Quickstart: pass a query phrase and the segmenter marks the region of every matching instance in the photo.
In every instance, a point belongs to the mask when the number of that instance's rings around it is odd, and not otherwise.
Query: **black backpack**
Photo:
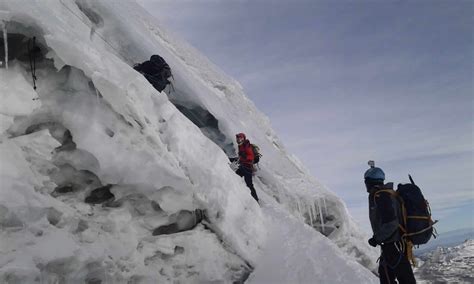
[[[135,65],[133,68],[143,74],[148,81],[160,92],[165,89],[167,85],[172,83],[168,79],[172,77],[171,68],[161,56],[157,55],[152,55],[149,61],[146,61],[140,64]]]
[[[438,220],[433,221],[431,217],[431,212],[428,201],[424,197],[419,187],[414,182],[411,176],[409,174],[410,184],[399,184],[396,191],[390,189],[377,191],[380,192],[386,192],[395,196],[400,204],[402,216],[399,216],[399,225],[403,239],[407,245],[406,250],[407,256],[414,266],[416,266],[416,262],[413,253],[413,246],[425,244],[430,240],[432,235],[436,239],[436,231],[433,226]]]
[[[260,155],[260,150],[258,146],[254,144],[251,144],[254,156],[253,164],[254,162],[254,164],[258,164],[262,155],[261,153]]]
[[[431,212],[428,201],[424,197],[419,187],[414,182],[411,176],[409,174],[410,184],[399,184],[396,191],[402,206],[402,219],[401,230],[403,231],[403,235],[414,245],[419,245],[427,243],[433,235],[435,237],[433,225],[438,221],[433,221],[431,217]]]
[[[155,74],[150,74],[155,76],[160,77],[165,80],[166,79],[170,78],[172,75],[170,66],[167,63],[161,56],[157,55],[153,55],[152,57],[151,55],[150,62],[154,63]]]

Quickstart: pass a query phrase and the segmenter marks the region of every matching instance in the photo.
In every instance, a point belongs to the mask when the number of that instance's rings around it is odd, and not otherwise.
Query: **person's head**
[[[238,145],[242,145],[243,143],[246,139],[246,137],[244,133],[239,133],[237,134],[236,135],[236,141]]]
[[[381,168],[375,167],[375,163],[373,161],[369,161],[370,168],[366,171],[364,175],[364,179],[367,191],[368,193],[372,192],[384,184],[385,176],[384,172]]]

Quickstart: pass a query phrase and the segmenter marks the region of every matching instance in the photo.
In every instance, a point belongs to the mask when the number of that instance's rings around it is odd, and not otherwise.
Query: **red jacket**
[[[254,155],[254,153],[251,145],[249,141],[250,140],[246,140],[240,145],[239,146],[239,160],[241,165],[244,165],[248,167],[253,167]]]

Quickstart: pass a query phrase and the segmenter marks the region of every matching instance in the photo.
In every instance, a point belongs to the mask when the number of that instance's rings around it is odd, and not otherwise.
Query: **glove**
[[[229,157],[229,161],[232,162],[238,161],[239,158],[237,157]]]
[[[237,160],[233,162],[229,165],[233,171],[237,171],[239,167],[239,165],[240,165],[238,160]]]
[[[371,247],[376,247],[377,245],[377,243],[374,237],[370,238],[368,241],[369,245],[373,246]]]

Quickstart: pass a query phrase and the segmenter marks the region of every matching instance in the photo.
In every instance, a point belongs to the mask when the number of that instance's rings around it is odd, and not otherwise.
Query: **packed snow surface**
[[[52,0],[44,1],[16,0],[0,0],[1,54],[8,56],[0,69],[0,183],[0,283],[242,283],[262,283],[274,280],[281,283],[351,283],[356,279],[362,283],[373,283],[376,278],[369,270],[374,270],[377,252],[366,244],[366,238],[353,222],[341,200],[314,179],[295,157],[288,154],[272,129],[269,121],[244,94],[240,85],[227,76],[189,45],[172,37],[133,1]],[[254,201],[244,183],[229,167],[228,156],[235,156],[234,134],[244,131],[251,141],[259,146],[263,155],[254,179],[257,192],[263,199],[262,207]],[[174,76],[173,87],[158,93],[131,65],[148,59],[153,54],[161,54],[170,65]],[[33,87],[33,74],[37,78],[35,91]]]
[[[369,271],[352,260],[348,260],[346,255],[341,252],[334,243],[308,226],[302,226],[298,220],[281,209],[276,202],[269,200],[264,196],[264,205],[262,209],[266,223],[268,237],[264,248],[264,252],[258,260],[255,270],[246,283],[371,283],[378,283],[378,281]]]

